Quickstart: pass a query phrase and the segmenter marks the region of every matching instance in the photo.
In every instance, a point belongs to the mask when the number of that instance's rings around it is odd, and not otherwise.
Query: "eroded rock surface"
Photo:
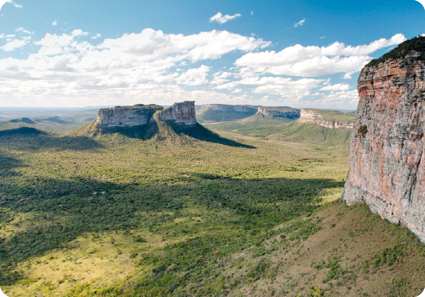
[[[258,114],[261,114],[265,116],[278,117],[282,117],[290,119],[296,119],[300,118],[300,110],[296,109],[287,109],[289,110],[282,109],[282,110],[264,107],[258,107]]]
[[[425,99],[425,62],[418,52],[411,51],[402,57],[387,60],[378,64],[363,68],[358,81],[358,90],[360,98],[351,143],[351,150],[349,160],[349,174],[343,191],[342,198],[349,206],[356,203],[366,203],[370,208],[372,212],[379,214],[382,218],[405,226],[418,235],[421,241],[425,242],[425,175],[424,146],[425,111],[424,107]]]
[[[325,127],[334,129],[339,128],[345,128],[352,129],[354,125],[352,121],[339,121],[329,120],[325,119],[323,114],[321,114],[318,110],[310,109],[301,109],[299,122],[302,123],[307,123],[316,124]]]
[[[176,103],[165,110],[162,106],[154,105],[142,105],[142,104],[131,106],[119,107],[121,106],[109,109],[100,109],[96,120],[97,126],[101,128],[124,127],[144,126],[150,122],[161,121],[171,121],[187,125],[192,125],[196,124],[196,117],[194,101],[184,101],[186,102]]]
[[[181,123],[187,125],[192,125],[196,124],[196,120],[195,103],[194,101],[183,101],[185,102],[175,103],[170,107],[164,110],[158,112],[153,115],[152,121],[172,121],[177,123]]]

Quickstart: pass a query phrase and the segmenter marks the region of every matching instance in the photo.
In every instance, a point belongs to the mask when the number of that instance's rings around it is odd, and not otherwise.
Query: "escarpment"
[[[413,232],[425,243],[425,172],[424,149],[425,107],[425,60],[423,56],[425,49],[425,38],[420,37],[405,42],[384,57],[367,65],[361,72],[358,82],[358,90],[360,98],[357,110],[351,142],[351,148],[349,160],[349,174],[341,197],[349,205],[357,203],[366,203],[373,212],[379,214],[382,218],[409,228]]]
[[[186,125],[192,125],[196,124],[196,117],[194,101],[184,101],[186,102],[177,103],[165,109],[161,106],[153,104],[149,105],[138,104],[133,106],[125,106],[123,107],[119,106],[109,109],[102,109],[98,111],[96,122],[96,126],[99,128],[130,127],[143,126],[153,122],[161,122],[170,121]]]
[[[288,108],[277,109],[279,108],[258,107],[258,111],[257,114],[260,114],[266,116],[277,117],[281,117],[291,119],[296,119],[300,118],[300,110],[296,109]]]
[[[252,106],[244,105],[236,105],[216,104],[206,104],[202,106],[202,107],[206,109],[218,111],[231,112],[251,113],[255,113],[257,110],[257,108]]]
[[[299,123],[305,123],[316,124],[325,127],[333,129],[339,128],[343,128],[352,129],[354,125],[353,122],[354,116],[352,120],[350,114],[337,111],[325,111],[310,109],[301,109]],[[339,116],[340,120],[329,119],[331,118],[338,118]]]

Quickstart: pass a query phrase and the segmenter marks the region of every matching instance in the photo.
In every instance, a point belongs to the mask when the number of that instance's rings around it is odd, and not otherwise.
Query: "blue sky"
[[[379,57],[403,41],[424,33],[425,8],[415,0],[395,1],[254,1],[250,0],[224,1],[137,1],[129,0],[122,2],[106,0],[43,1],[13,0],[5,3],[0,9],[0,106],[93,106],[144,103],[171,104],[176,101],[195,100],[197,104],[213,103],[348,109],[355,109],[358,101],[356,83],[359,71],[370,59]]]

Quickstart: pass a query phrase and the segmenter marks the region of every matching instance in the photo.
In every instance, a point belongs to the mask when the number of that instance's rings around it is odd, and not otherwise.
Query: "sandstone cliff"
[[[308,123],[315,124],[329,128],[335,129],[338,128],[345,128],[352,129],[354,125],[352,117],[355,118],[349,114],[337,111],[326,111],[310,109],[301,109],[299,123]]]
[[[260,114],[265,116],[278,117],[282,117],[290,119],[298,119],[300,116],[300,110],[296,109],[288,108],[283,108],[263,107],[258,107],[258,111],[257,114]]]
[[[102,128],[121,127],[131,127],[135,126],[146,125],[150,120],[155,112],[164,108],[162,106],[154,105],[146,105],[138,104],[140,105],[128,106],[124,107],[118,106],[114,108],[108,109],[99,109],[97,117],[96,122],[98,126]]]
[[[127,127],[133,127],[146,125],[151,122],[160,121],[171,121],[187,125],[194,125],[196,122],[195,106],[193,101],[186,101],[181,103],[176,103],[172,106],[165,109],[161,106],[155,105],[156,104],[146,105],[140,104],[132,106],[125,106],[123,107],[119,106],[109,109],[99,109],[96,121],[96,126],[100,128]]]
[[[177,123],[181,123],[187,125],[193,125],[197,123],[196,121],[195,102],[193,101],[183,101],[185,102],[176,103],[164,110],[156,112],[152,117],[151,121],[172,121]]]
[[[424,140],[425,116],[424,112],[425,94],[425,60],[423,56],[425,48],[425,38],[420,37],[407,41],[394,50],[377,61],[373,61],[362,69],[358,82],[358,90],[360,98],[351,143],[351,150],[349,160],[349,174],[341,198],[350,205],[357,203],[365,203],[370,206],[371,211],[392,222],[405,226],[418,235],[421,240],[425,242],[425,181]]]

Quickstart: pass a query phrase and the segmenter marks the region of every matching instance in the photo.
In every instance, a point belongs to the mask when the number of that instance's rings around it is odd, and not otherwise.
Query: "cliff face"
[[[99,109],[96,121],[96,126],[102,128],[125,127],[129,127],[142,126],[148,124],[149,122],[162,121],[171,121],[188,125],[192,125],[196,124],[195,106],[194,101],[187,101],[180,103],[176,103],[172,106],[164,110],[163,106],[153,105],[143,105],[141,104],[133,106],[123,107],[117,107],[109,109]]]
[[[187,125],[192,125],[196,124],[195,101],[183,101],[185,102],[176,103],[172,106],[164,110],[158,112],[154,114],[151,121],[172,121],[177,123],[181,123]]]
[[[131,127],[135,126],[146,125],[150,120],[154,113],[158,110],[162,110],[163,106],[151,105],[146,106],[142,105],[134,105],[136,106],[122,107],[117,107],[109,109],[99,109],[96,121],[97,125],[102,128],[121,127]]]
[[[280,117],[288,118],[289,119],[296,119],[300,118],[300,110],[296,109],[288,110],[280,110],[271,108],[263,107],[259,107],[258,110],[258,114],[261,114],[265,116]]]
[[[355,126],[354,125],[352,121],[346,121],[348,120],[343,121],[327,120],[319,111],[310,109],[301,109],[299,122],[302,123],[307,123],[316,124],[325,127],[334,129],[339,128],[346,128],[351,129]]]
[[[392,222],[405,226],[418,235],[421,241],[425,242],[425,174],[424,149],[425,107],[425,61],[417,58],[421,55],[415,51],[401,57],[387,60],[383,62],[370,64],[362,70],[358,82],[358,90],[360,98],[351,143],[351,150],[349,160],[349,174],[343,191],[342,198],[349,205],[357,203],[365,203],[370,206],[371,211]]]

